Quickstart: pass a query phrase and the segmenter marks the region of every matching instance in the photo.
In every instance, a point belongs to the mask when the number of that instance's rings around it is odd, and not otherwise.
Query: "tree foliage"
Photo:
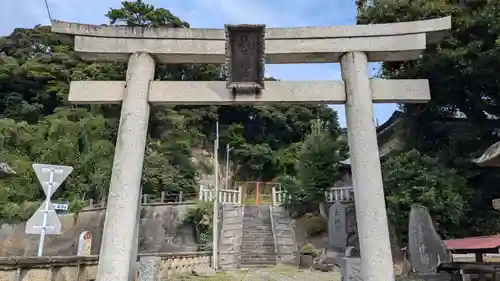
[[[456,236],[463,236],[496,233],[500,225],[497,213],[491,208],[491,200],[500,197],[497,184],[500,180],[497,169],[480,169],[470,162],[473,158],[477,157],[489,146],[499,140],[498,136],[500,101],[500,78],[498,74],[500,67],[500,7],[496,1],[381,0],[373,7],[364,7],[359,10],[358,23],[365,24],[422,20],[447,16],[452,16],[452,29],[440,44],[428,47],[420,58],[412,61],[383,63],[380,77],[392,79],[429,79],[432,100],[425,104],[405,104],[400,106],[404,113],[404,118],[411,135],[407,143],[407,150],[415,149],[438,160],[436,165],[443,165],[465,178],[468,191],[471,195],[458,200],[458,205],[465,204],[461,209],[452,201],[456,193],[448,193],[448,184],[440,183],[445,190],[439,193],[440,202],[432,202],[421,196],[414,200],[422,200],[434,215],[436,220],[447,221],[446,216],[438,212],[442,207],[441,201],[449,204],[448,209],[459,208],[462,212],[451,215],[453,222],[448,221],[440,231],[446,233],[448,230]],[[406,204],[405,193],[396,193],[390,195],[391,204],[399,200],[402,204]],[[404,173],[420,178],[413,167]],[[462,227],[458,233],[453,226],[460,220]],[[410,155],[402,155],[401,162]],[[462,183],[457,185],[457,191],[462,188]],[[430,181],[429,186],[436,186]],[[401,182],[402,187],[408,183]],[[421,170],[422,174],[428,170]]]
[[[73,106],[68,103],[69,82],[73,80],[125,80],[126,64],[113,62],[90,62],[81,60],[75,52],[72,44],[59,40],[56,34],[50,32],[50,26],[36,26],[31,29],[16,28],[11,34],[0,39],[0,162],[7,161],[20,176],[0,181],[0,221],[18,221],[26,219],[44,196],[31,168],[31,163],[64,164],[74,166],[74,171],[63,186],[54,194],[54,199],[69,200],[76,208],[89,199],[98,200],[107,194],[119,118],[120,106],[111,105]],[[207,106],[152,106],[150,115],[149,131],[142,183],[144,192],[157,195],[162,191],[172,192],[183,191],[187,194],[195,192],[198,181],[208,169],[210,157],[199,156],[213,152],[212,146],[215,136],[215,122],[219,120],[221,135],[220,146],[231,145],[232,168],[238,180],[271,180],[286,172],[295,156],[293,147],[300,143],[309,131],[310,121],[318,118],[329,122],[329,131],[339,130],[336,113],[324,105]],[[142,1],[123,1],[121,7],[108,10],[109,24],[120,24],[156,27],[162,26],[189,28],[189,24],[183,21],[164,8],[157,8]],[[220,65],[211,64],[156,64],[155,80],[217,81],[226,79]]]
[[[328,124],[320,120],[314,120],[311,125],[311,131],[300,145],[300,147],[294,147],[298,152],[295,159],[295,172],[282,176],[280,180],[287,199],[285,204],[294,204],[297,208],[301,205],[312,205],[317,208],[318,204],[322,204],[325,200],[325,191],[329,190],[342,176],[339,170],[340,162],[347,158],[347,147],[346,142],[335,133],[327,129]],[[302,212],[307,211],[308,207],[304,206]]]
[[[459,234],[464,213],[470,208],[467,203],[471,196],[465,178],[459,175],[453,170],[439,163],[437,159],[426,156],[415,150],[412,150],[390,158],[383,163],[384,184],[389,220],[396,229],[401,241],[405,241],[408,227],[408,215],[411,209],[411,205],[417,202],[428,207],[436,225],[440,229],[442,234],[449,237]]]

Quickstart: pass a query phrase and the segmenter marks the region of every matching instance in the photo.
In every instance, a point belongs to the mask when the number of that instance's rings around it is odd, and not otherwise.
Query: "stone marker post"
[[[329,208],[328,225],[328,243],[330,247],[338,250],[343,253],[346,249],[347,245],[347,238],[348,234],[347,229],[347,207],[338,200]]]
[[[84,231],[80,234],[79,239],[77,252],[77,256],[87,256],[91,255],[92,237],[92,235],[90,231]]]
[[[74,35],[75,50],[83,59],[97,61],[129,61],[126,81],[71,81],[69,101],[75,103],[123,103],[107,210],[97,281],[128,281],[130,263],[134,255],[132,249],[136,246],[134,232],[137,225],[140,183],[146,138],[149,107],[148,103],[170,105],[216,105],[305,103],[314,104],[346,104],[346,111],[357,217],[361,248],[362,276],[364,281],[390,281],[394,279],[377,142],[372,107],[373,102],[421,103],[431,99],[428,80],[367,80],[367,61],[404,61],[418,58],[425,49],[427,44],[435,44],[442,40],[445,31],[451,28],[451,17],[423,21],[388,24],[359,25],[347,27],[265,28],[261,25],[239,26],[251,33],[233,34],[241,39],[242,45],[227,45],[225,30],[201,29],[127,27],[115,26],[94,26],[52,21],[52,32]],[[240,60],[233,65],[230,81],[152,81],[154,68],[153,55],[158,61],[168,63],[227,63],[227,49]],[[253,70],[263,66],[264,60],[257,54],[265,51],[265,63],[341,63],[343,81],[268,81],[261,83],[262,74]],[[260,45],[255,41],[265,32],[265,40]],[[246,57],[250,53],[255,55],[250,58]]]

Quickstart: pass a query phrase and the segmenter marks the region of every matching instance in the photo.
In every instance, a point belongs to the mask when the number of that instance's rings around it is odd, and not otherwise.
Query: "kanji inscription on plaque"
[[[234,95],[239,94],[259,94],[260,90],[264,88],[265,54],[265,25],[225,25],[226,37],[226,59],[227,81],[227,88],[232,90]]]

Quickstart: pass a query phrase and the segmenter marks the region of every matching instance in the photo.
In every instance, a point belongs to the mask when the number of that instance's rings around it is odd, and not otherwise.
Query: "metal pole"
[[[50,174],[49,179],[48,188],[45,201],[45,205],[43,219],[41,230],[40,237],[38,252],[38,256],[41,257],[43,254],[44,242],[46,233],[47,221],[49,209],[50,199],[52,191],[54,178],[54,169],[50,169]]]
[[[214,270],[218,270],[218,252],[219,226],[218,228],[219,220],[219,181],[218,177],[219,175],[218,157],[219,143],[219,123],[217,120],[216,125],[216,138],[214,148],[214,157],[215,179],[213,207],[213,247],[212,245],[213,252],[212,265]]]
[[[230,146],[228,143],[226,146],[226,165],[225,170],[226,168],[225,175],[225,188],[228,189],[229,189],[228,180],[229,180],[228,176],[229,172],[229,158]]]

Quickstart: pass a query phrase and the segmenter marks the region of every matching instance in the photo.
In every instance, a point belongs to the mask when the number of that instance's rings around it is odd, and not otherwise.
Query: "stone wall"
[[[166,204],[143,205],[139,236],[139,253],[172,252],[193,252],[197,250],[197,246],[194,236],[194,231],[191,226],[183,225],[182,221],[188,209],[194,207],[193,203],[181,204]],[[99,255],[105,214],[104,208],[81,211],[77,214],[67,213],[59,216],[62,224],[62,235],[46,236],[45,240],[44,255],[51,256],[71,256],[77,254],[78,243],[80,234],[84,231],[90,231],[92,235],[91,255]],[[38,248],[39,235],[25,235],[25,223],[16,225],[10,225],[4,224],[0,229],[0,256],[36,256]]]
[[[243,207],[240,205],[225,204],[222,205],[221,226],[219,248],[219,267],[224,270],[228,270],[237,269],[239,265],[239,258],[241,245],[243,216]]]
[[[295,231],[293,223],[287,211],[282,208],[284,207],[276,207],[270,206],[271,219],[273,228],[274,239],[275,243],[275,249],[277,256],[279,262],[284,263],[290,263],[294,264],[297,263],[297,256],[298,248],[296,244],[294,231]]]
[[[88,281],[95,280],[97,271],[98,255],[84,257],[80,256],[54,257],[28,257],[0,258],[0,281],[45,281],[49,280],[58,281]],[[192,270],[208,269],[211,265],[211,252],[196,252],[194,253],[177,253],[155,254],[154,255],[162,258],[160,269],[160,279],[168,279],[173,276],[192,272]]]

